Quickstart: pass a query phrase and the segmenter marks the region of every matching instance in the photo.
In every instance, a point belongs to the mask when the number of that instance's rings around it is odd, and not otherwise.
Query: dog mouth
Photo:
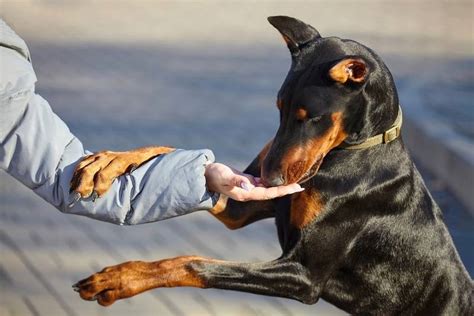
[[[319,154],[315,162],[312,166],[300,179],[297,183],[300,184],[302,184],[306,182],[316,175],[323,161],[324,156],[322,155],[324,154]]]

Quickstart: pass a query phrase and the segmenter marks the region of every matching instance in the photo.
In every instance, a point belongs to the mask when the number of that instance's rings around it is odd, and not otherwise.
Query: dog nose
[[[268,187],[280,186],[284,184],[286,182],[281,174],[278,174],[271,177],[265,178],[263,180],[263,184]]]

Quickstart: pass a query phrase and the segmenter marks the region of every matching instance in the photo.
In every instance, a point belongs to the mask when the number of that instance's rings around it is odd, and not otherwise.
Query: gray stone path
[[[472,46],[465,39],[472,27],[472,3],[458,3],[450,5],[419,1],[402,2],[398,5],[365,1],[349,4],[337,1],[313,4],[307,3],[298,9],[291,4],[254,4],[251,8],[242,4],[183,4],[163,3],[156,9],[148,1],[118,2],[117,6],[75,1],[5,1],[0,7],[29,44],[39,80],[37,89],[90,150],[122,150],[149,144],[171,145],[184,148],[212,148],[220,161],[242,169],[276,131],[278,116],[274,103],[276,92],[289,67],[289,56],[274,31],[263,20],[266,15],[284,13],[302,17],[321,28],[324,33],[357,38],[383,54],[399,85],[402,103],[416,76],[429,83],[423,89],[434,89],[444,97],[435,75],[451,80],[452,76],[441,76],[454,68],[459,83],[470,76]],[[204,212],[162,222],[134,227],[120,227],[75,216],[63,215],[34,195],[4,173],[0,174],[0,315],[210,315],[337,315],[344,314],[325,302],[309,306],[288,300],[226,291],[189,289],[158,289],[118,303],[106,309],[92,303],[80,300],[70,287],[74,282],[106,266],[129,260],[153,260],[187,254],[195,254],[231,260],[270,260],[281,254],[272,220],[261,221],[239,231],[229,231]],[[442,181],[421,170],[436,199],[443,208],[451,233],[472,276],[474,270],[473,239],[473,219],[447,189]],[[349,11],[364,20],[364,24],[335,15]],[[469,91],[462,90],[462,111],[466,111]],[[466,130],[465,115],[460,112],[459,128]],[[431,56],[429,60],[419,53],[422,47]],[[430,24],[430,33],[421,28]],[[445,59],[452,52],[456,59]],[[444,25],[435,24],[443,19]]]

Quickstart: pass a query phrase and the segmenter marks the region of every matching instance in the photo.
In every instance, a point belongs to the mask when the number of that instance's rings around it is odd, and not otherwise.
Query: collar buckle
[[[400,130],[399,126],[393,126],[393,127],[389,129],[383,133],[383,143],[385,144],[389,143],[398,138],[400,134]]]

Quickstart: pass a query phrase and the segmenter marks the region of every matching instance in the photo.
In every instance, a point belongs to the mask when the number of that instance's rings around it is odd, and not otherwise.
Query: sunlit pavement
[[[447,27],[433,26],[433,35],[428,35],[413,22],[417,12],[397,17],[400,27],[396,29],[389,23],[384,30],[369,12],[362,30],[354,29],[355,22],[333,17],[337,24],[317,10],[337,12],[343,3],[306,5],[299,9],[289,5],[280,5],[275,9],[262,5],[246,10],[237,5],[225,7],[168,4],[152,9],[149,3],[137,1],[138,5],[120,3],[119,8],[93,4],[69,4],[57,6],[56,2],[45,1],[33,6],[28,2],[4,4],[5,17],[28,42],[39,81],[36,90],[50,102],[54,110],[90,150],[111,149],[119,150],[152,144],[172,145],[183,148],[212,148],[220,161],[242,169],[274,133],[279,122],[274,98],[290,64],[287,51],[273,29],[259,19],[271,14],[285,13],[303,18],[331,34],[363,40],[382,55],[390,67],[399,86],[402,103],[415,77],[425,81],[424,91],[434,90],[439,96],[442,86],[432,78],[441,64],[453,71],[440,73],[440,81],[461,82],[472,77],[472,62],[462,36],[457,33],[445,41],[449,45],[458,44],[458,51],[447,57],[448,49],[431,44],[444,33],[454,30],[453,22],[446,18]],[[70,287],[74,282],[106,266],[129,260],[153,260],[187,254],[194,254],[236,261],[270,260],[281,254],[272,220],[263,221],[237,231],[229,231],[204,212],[162,222],[134,227],[120,227],[83,218],[61,214],[5,174],[0,173],[0,315],[177,315],[335,315],[344,314],[325,302],[308,306],[289,300],[226,291],[189,289],[158,289],[115,304],[107,309],[80,299]],[[442,181],[424,170],[422,161],[418,161],[428,185],[444,211],[447,222],[468,268],[474,271],[474,257],[469,248],[472,243],[473,219],[453,196]],[[429,12],[432,21],[454,12],[463,24],[463,7],[436,8]],[[462,94],[456,94],[462,109],[470,114],[466,107],[469,88]],[[469,127],[462,121],[457,127],[466,137],[471,137]],[[419,45],[427,48],[429,57],[422,56]],[[392,7],[394,13],[406,9],[401,5]],[[245,23],[244,31],[239,35],[238,26]],[[186,28],[189,23],[202,31]],[[422,4],[412,7],[421,12]],[[448,123],[452,119],[443,112]],[[373,4],[379,10],[387,9]]]

